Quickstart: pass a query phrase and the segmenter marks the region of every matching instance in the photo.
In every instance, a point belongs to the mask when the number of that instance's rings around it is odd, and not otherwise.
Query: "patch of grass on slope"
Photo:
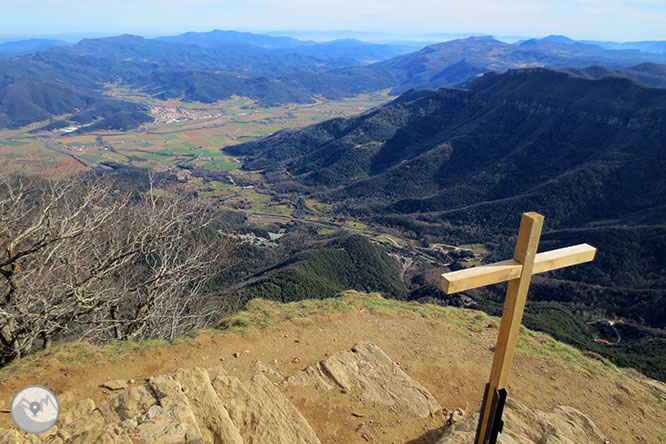
[[[478,336],[487,329],[496,329],[499,324],[499,319],[479,311],[385,299],[376,293],[364,293],[350,290],[341,293],[337,297],[318,300],[309,299],[288,303],[282,303],[261,299],[255,299],[249,302],[244,309],[222,320],[217,327],[224,330],[243,333],[272,326],[293,319],[333,313],[341,313],[365,309],[372,311],[386,312],[398,315],[414,315],[443,321],[453,326],[455,332],[468,339],[478,343]],[[591,372],[620,371],[612,364],[597,354],[584,353],[572,347],[557,341],[548,335],[521,327],[521,333],[517,348],[518,353],[534,356],[571,366],[585,369]]]
[[[232,332],[241,334],[265,328],[294,319],[314,316],[365,310],[376,313],[389,314],[396,316],[419,316],[437,320],[450,324],[455,333],[479,344],[479,338],[487,329],[496,330],[500,320],[478,311],[386,299],[377,293],[364,293],[348,289],[335,297],[324,299],[309,299],[288,303],[258,299],[254,299],[247,303],[244,309],[220,321],[216,329],[202,329],[176,339],[171,343],[187,342],[201,333],[213,335]],[[141,353],[161,347],[169,347],[169,342],[158,340],[146,340],[137,342],[123,341],[97,345],[81,342],[73,342],[57,346],[13,362],[0,370],[0,382],[27,372],[31,369],[55,361],[68,366],[93,365],[100,362],[119,359],[130,353]],[[617,368],[601,357],[585,354],[571,347],[556,341],[550,336],[522,328],[518,345],[518,352],[585,369],[592,372],[618,372]]]
[[[0,369],[0,383],[18,375],[29,372],[33,368],[42,367],[49,361],[56,361],[64,365],[74,367],[84,365],[92,365],[104,361],[118,359],[127,353],[141,353],[169,345],[167,341],[153,339],[155,340],[127,341],[116,341],[105,344],[98,345],[80,341],[71,342],[33,353],[21,359],[13,361],[6,366]]]
[[[265,328],[294,319],[318,315],[365,310],[396,315],[414,315],[443,320],[455,325],[467,325],[458,320],[457,313],[450,315],[455,309],[426,304],[385,299],[378,293],[366,293],[353,290],[347,290],[332,298],[320,299],[309,299],[287,303],[283,303],[261,299],[254,299],[249,302],[244,309],[222,320],[219,324],[219,328],[229,331],[246,332]],[[460,314],[464,317],[472,317],[461,310]]]

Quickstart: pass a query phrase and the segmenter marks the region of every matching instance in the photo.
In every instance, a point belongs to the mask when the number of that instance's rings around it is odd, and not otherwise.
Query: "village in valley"
[[[222,112],[196,112],[190,109],[184,108],[154,106],[150,106],[150,114],[154,119],[156,123],[161,123],[166,124],[189,120],[208,119],[217,118],[222,116]]]

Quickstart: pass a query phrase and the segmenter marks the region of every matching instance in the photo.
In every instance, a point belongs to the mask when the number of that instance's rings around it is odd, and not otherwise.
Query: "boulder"
[[[213,386],[227,409],[234,423],[240,430],[244,440],[247,444],[261,443],[284,444],[298,443],[305,444],[321,444],[315,433],[302,415],[263,374],[258,374],[246,383],[241,383],[238,378],[220,375],[213,380]]]
[[[197,423],[189,407],[185,405],[180,405],[177,403],[168,403],[161,413],[155,419],[144,422],[137,426],[135,431],[131,436],[133,444],[155,444],[162,443],[167,444],[186,443],[199,444],[205,442]]]
[[[138,387],[132,388],[121,393],[110,401],[109,403],[101,406],[98,409],[107,423],[119,423],[134,417],[138,414],[146,411],[154,404],[158,402],[152,389],[147,385],[143,385]]]
[[[319,391],[327,391],[333,389],[334,386],[326,375],[321,363],[316,363],[284,379],[281,383],[282,386],[303,387],[310,387]]]
[[[106,388],[113,391],[122,390],[128,388],[128,383],[124,380],[110,380],[100,385],[100,387],[105,388]]]
[[[137,426],[136,436],[132,437],[135,442],[144,444],[161,442],[168,443],[186,442],[191,443],[203,443],[204,440],[195,415],[180,383],[174,379],[171,374],[148,379],[148,385],[155,395],[163,410],[151,420],[143,422]],[[140,415],[146,415],[152,406],[152,404],[141,409],[138,416],[139,421],[146,419]]]
[[[227,410],[220,400],[211,383],[208,372],[201,368],[193,368],[189,369],[181,369],[175,372],[173,379],[179,382],[199,425],[205,442],[220,442],[232,444],[243,444],[243,440],[238,430],[232,421]]]
[[[358,393],[363,399],[401,408],[419,417],[428,417],[439,411],[441,407],[429,391],[408,375],[377,346],[371,343],[360,343],[353,346],[351,351],[338,352],[323,360],[286,379],[283,384],[290,386],[309,386],[319,390],[329,390],[334,387],[338,387],[348,392]]]

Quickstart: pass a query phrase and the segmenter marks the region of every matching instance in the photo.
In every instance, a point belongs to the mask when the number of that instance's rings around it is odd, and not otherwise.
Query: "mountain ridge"
[[[0,57],[11,57],[17,55],[21,55],[44,50],[57,46],[68,46],[72,44],[62,40],[50,39],[29,39],[25,40],[11,41],[0,43]]]
[[[155,38],[155,40],[171,43],[192,43],[204,46],[216,46],[241,43],[246,44],[250,44],[267,48],[285,48],[294,47],[316,43],[313,41],[305,41],[285,36],[274,36],[228,30],[215,29],[208,32],[188,32],[172,36],[164,36]]]
[[[606,50],[593,45],[560,43],[556,41],[538,41],[516,45],[499,42],[491,37],[476,37],[435,44],[418,51],[372,63],[408,49],[394,46],[371,44],[350,40],[308,44],[303,46],[271,49],[246,43],[233,45],[203,46],[198,44],[171,42],[127,35],[94,39],[85,39],[73,46],[61,46],[26,55],[0,60],[1,89],[26,79],[45,84],[55,81],[60,82],[74,94],[95,95],[103,94],[110,84],[118,84],[133,91],[163,100],[176,98],[180,100],[212,103],[235,95],[247,97],[267,105],[311,102],[318,97],[334,99],[391,88],[395,94],[414,88],[438,88],[442,86],[461,86],[489,71],[501,71],[527,66],[535,66],[584,68],[593,64],[604,64],[611,67],[607,74],[632,78],[654,86],[666,86],[664,69],[657,65],[633,66],[642,62],[666,62],[666,55],[627,51]],[[55,115],[26,95],[18,106],[0,106],[5,126],[14,128]],[[51,90],[49,101],[69,114],[83,111],[68,104],[68,100]],[[588,70],[579,75],[597,76]],[[143,119],[135,119],[134,126],[139,125]]]
[[[629,319],[648,330],[630,333],[638,343],[624,342],[618,347],[628,354],[622,357],[609,350],[616,360],[630,359],[631,351],[653,344],[657,347],[645,352],[642,369],[663,379],[665,363],[655,364],[664,336],[650,334],[649,328],[665,329],[666,259],[660,248],[666,224],[666,132],[666,89],[646,87],[625,77],[584,78],[570,73],[542,68],[529,68],[499,73],[488,73],[463,89],[445,88],[434,91],[409,91],[391,103],[351,118],[330,120],[296,131],[282,131],[260,141],[224,148],[231,154],[245,156],[244,169],[263,170],[272,187],[288,199],[292,189],[331,206],[334,217],[350,217],[383,231],[397,230],[404,237],[427,245],[441,243],[457,245],[475,243],[492,244],[490,262],[511,258],[518,214],[534,210],[547,217],[541,248],[555,249],[587,241],[599,249],[597,260],[575,271],[557,272],[552,280],[540,280],[534,291],[540,293],[539,302],[559,301],[581,319],[588,319],[599,313],[610,319]],[[479,300],[502,301],[501,289],[472,294]],[[557,324],[547,321],[549,331],[556,335]],[[601,294],[612,295],[612,302],[605,302]]]
[[[413,129],[410,137],[419,137],[433,147],[440,144],[428,135],[436,128],[425,120],[439,119],[440,115],[431,113],[445,109],[447,113],[475,112],[476,107],[510,106],[518,112],[530,116],[569,112],[569,108],[595,122],[613,127],[628,126],[635,128],[645,125],[654,125],[664,118],[664,102],[666,90],[647,88],[625,78],[605,78],[598,80],[588,80],[565,73],[540,68],[520,70],[511,70],[506,74],[488,73],[465,89],[441,89],[437,91],[410,92],[405,94],[387,106],[367,112],[363,115],[345,120],[334,120],[311,127],[312,133],[330,134],[322,139],[320,147],[330,149],[326,141],[342,135],[339,128],[345,125],[355,131],[359,124],[364,124],[366,137],[372,129],[368,126],[382,117],[394,127],[378,135],[378,142],[390,144],[372,154],[372,163],[365,163],[363,176],[370,177],[406,159],[398,157],[401,152],[396,150],[395,144],[399,143],[407,149],[406,142],[396,139],[394,131],[406,122],[400,113],[411,106],[420,111],[413,118],[423,120],[418,129],[426,132],[417,134]],[[302,179],[314,185],[317,179],[312,177],[319,162],[312,159],[298,160],[298,151],[293,156],[280,150],[281,146],[291,147],[283,133],[279,133],[266,140],[260,151],[257,144],[246,144],[228,148],[229,152],[249,156],[248,168],[265,168],[272,158],[280,159],[275,166],[286,165],[297,178],[309,171]],[[348,185],[358,176],[352,175],[334,179]],[[415,158],[419,148],[412,148],[408,158]],[[407,109],[405,117],[409,119],[410,113]],[[302,146],[313,146],[304,142]],[[337,184],[329,181],[328,186]],[[412,143],[411,147],[420,146]]]

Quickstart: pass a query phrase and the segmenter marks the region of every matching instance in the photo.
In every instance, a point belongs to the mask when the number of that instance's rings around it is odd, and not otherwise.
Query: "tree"
[[[40,342],[45,348],[57,337],[74,337],[92,340],[155,338],[171,339],[189,330],[207,325],[215,316],[218,308],[208,294],[206,283],[229,263],[230,242],[216,219],[204,206],[196,204],[186,193],[149,187],[147,192],[124,193],[109,177],[87,178],[82,177],[48,181],[24,176],[7,176],[0,179],[0,364],[27,354]]]

